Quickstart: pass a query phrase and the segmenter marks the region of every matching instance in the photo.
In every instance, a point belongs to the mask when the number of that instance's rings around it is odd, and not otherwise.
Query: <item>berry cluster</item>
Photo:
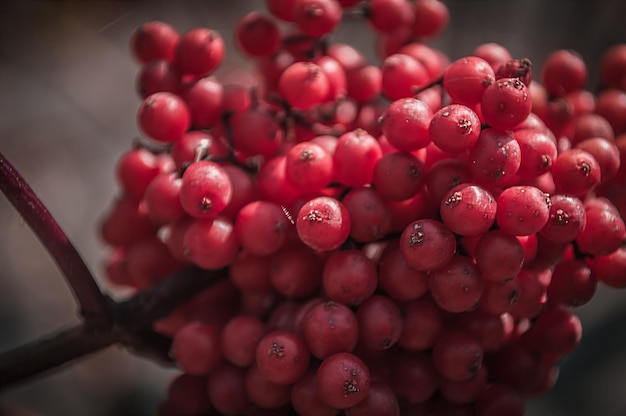
[[[600,66],[603,90],[596,95],[586,90],[587,68],[580,55],[562,49],[549,55],[536,82],[529,59],[514,59],[502,44],[481,44],[470,55],[454,61],[422,41],[443,31],[449,18],[445,4],[436,0],[266,0],[269,15],[254,11],[241,19],[233,34],[240,51],[257,64],[258,83],[252,87],[222,83],[212,74],[224,57],[224,40],[213,30],[198,27],[181,34],[163,21],[141,25],[131,39],[131,50],[141,65],[136,88],[144,100],[138,111],[138,126],[147,138],[122,155],[115,171],[121,190],[102,224],[101,234],[112,250],[106,271],[111,282],[141,290],[185,267],[226,271],[229,276],[155,324],[156,330],[172,338],[171,355],[183,374],[172,381],[160,415],[225,415],[298,414],[303,416],[426,415],[518,416],[524,414],[524,399],[547,393],[557,380],[559,360],[578,346],[583,328],[573,309],[590,301],[599,283],[626,288],[626,226],[626,166],[620,162],[626,153],[626,44],[607,50]],[[359,14],[379,36],[380,64],[370,63],[352,46],[329,41],[344,13]]]

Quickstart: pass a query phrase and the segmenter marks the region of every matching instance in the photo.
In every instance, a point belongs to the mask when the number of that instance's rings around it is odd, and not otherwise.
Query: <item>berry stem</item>
[[[9,161],[0,152],[0,189],[37,236],[59,267],[79,304],[80,314],[83,318],[86,325],[93,327],[106,327],[111,325],[112,319],[109,307],[109,299],[100,290],[93,276],[76,249],[45,206],[26,181]]]
[[[112,329],[100,331],[88,328],[84,323],[79,325],[45,337],[0,355],[0,389],[25,381],[31,377],[59,366],[76,358],[98,351],[114,344],[118,341],[120,334],[118,330]]]

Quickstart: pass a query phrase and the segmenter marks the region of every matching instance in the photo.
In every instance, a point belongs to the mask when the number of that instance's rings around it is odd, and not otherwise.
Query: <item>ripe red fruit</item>
[[[296,62],[285,69],[281,75],[278,82],[278,88],[279,92],[286,100],[289,105],[295,108],[302,109],[307,109],[320,104],[327,98],[329,89],[329,82],[324,72],[316,64],[309,62]]]
[[[197,76],[201,76],[211,74],[220,64],[224,55],[224,43],[222,37],[217,31],[205,28],[194,28],[185,33],[181,36],[175,51],[175,64],[181,73]]]
[[[189,129],[191,121],[191,117],[188,109],[184,101],[177,95],[167,92],[158,92],[147,97],[141,106],[138,113],[138,123],[141,130],[150,138],[159,142],[174,142],[180,139],[185,132]]]
[[[326,251],[333,250],[339,247],[349,236],[351,224],[349,213],[343,204],[339,201],[330,197],[317,197],[304,204],[297,214],[296,223],[296,227],[298,234],[303,242],[315,250]]]
[[[527,87],[523,82],[516,78],[503,78],[496,81],[485,89],[481,99],[481,108],[484,121],[491,126],[497,128],[506,130],[514,127],[524,121],[531,111],[532,103]]]
[[[136,59],[142,63],[147,63],[158,60],[172,61],[175,48],[179,40],[179,33],[170,25],[160,21],[151,21],[143,24],[135,30],[130,41],[130,49]]]
[[[280,44],[280,32],[275,22],[271,19],[256,11],[252,11],[240,19],[235,30],[235,37],[237,44],[244,53],[254,57],[262,57],[269,56],[279,48]]]
[[[559,50],[553,52],[549,55],[544,63],[541,74],[543,84],[549,94],[560,97],[575,90],[583,89],[587,81],[587,69],[585,64],[579,54],[569,50]]]
[[[317,371],[316,380],[316,389],[318,396],[325,404],[338,409],[343,409],[353,407],[365,399],[369,390],[370,384],[370,376],[369,369],[361,359],[354,355],[349,353],[337,353],[326,358],[321,364]]]
[[[184,210],[190,215],[197,218],[213,218],[225,208],[232,198],[232,185],[228,175],[221,166],[214,162],[204,161],[200,161],[191,164],[185,171],[182,178],[182,183],[180,193],[180,199]]]

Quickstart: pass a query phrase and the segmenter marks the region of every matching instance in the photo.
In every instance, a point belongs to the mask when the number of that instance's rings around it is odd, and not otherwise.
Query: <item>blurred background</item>
[[[138,67],[128,52],[128,41],[135,28],[148,20],[164,20],[183,32],[198,25],[218,29],[227,42],[227,58],[216,74],[220,79],[231,79],[234,70],[247,70],[251,66],[232,46],[232,30],[238,18],[251,9],[264,9],[264,1],[43,1],[17,0],[0,2],[0,151],[21,171],[66,232],[106,290],[111,290],[103,280],[102,266],[106,251],[96,233],[99,221],[116,192],[113,170],[117,159],[130,145],[131,139],[139,134],[134,118],[140,101],[135,91],[135,78]],[[470,53],[478,44],[493,41],[506,45],[515,57],[529,57],[537,70],[549,52],[563,47],[580,52],[590,68],[589,89],[595,89],[599,56],[610,45],[626,41],[626,3],[622,0],[607,1],[539,0],[446,0],[452,14],[448,31],[428,43],[442,50],[453,60]],[[0,393],[0,415],[153,415],[175,371],[112,347],[73,363],[61,370]],[[561,374],[553,393],[528,403],[527,415],[595,415],[618,416],[626,413],[626,293],[600,287],[594,301],[579,309],[584,331],[582,345],[563,362]],[[0,352],[10,349],[39,337],[77,323],[75,303],[56,267],[6,199],[0,197]],[[363,22],[350,22],[340,27],[334,39],[356,44],[373,62],[379,61],[374,52],[374,35]]]

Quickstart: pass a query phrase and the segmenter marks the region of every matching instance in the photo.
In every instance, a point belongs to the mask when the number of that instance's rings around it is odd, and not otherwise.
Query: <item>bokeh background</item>
[[[5,0],[0,3],[0,150],[21,171],[72,240],[106,291],[112,291],[103,280],[102,265],[106,252],[96,233],[99,221],[116,192],[113,171],[117,157],[130,146],[131,139],[139,134],[134,120],[139,103],[134,82],[138,67],[128,52],[128,39],[136,27],[148,20],[165,20],[182,32],[199,25],[219,30],[227,42],[227,57],[216,76],[227,81],[251,68],[232,45],[232,30],[238,18],[251,9],[264,9],[264,1],[217,1],[57,1]],[[579,51],[589,66],[591,91],[597,86],[597,63],[603,50],[613,44],[626,41],[626,2],[622,0],[605,1],[543,0],[446,0],[452,14],[448,31],[428,43],[443,50],[452,60],[470,53],[479,43],[495,41],[507,46],[515,57],[530,57],[537,70],[549,52],[561,47]],[[175,371],[113,347],[75,362],[55,372],[0,393],[0,415],[153,415]],[[585,329],[581,346],[563,362],[560,378],[553,393],[528,403],[528,415],[624,416],[626,411],[626,293],[601,287],[592,303],[578,309]],[[0,198],[0,352],[77,323],[75,302],[54,265],[31,232],[4,198]],[[334,38],[356,44],[374,63],[379,61],[374,51],[374,36],[365,23],[352,21],[341,27]]]

